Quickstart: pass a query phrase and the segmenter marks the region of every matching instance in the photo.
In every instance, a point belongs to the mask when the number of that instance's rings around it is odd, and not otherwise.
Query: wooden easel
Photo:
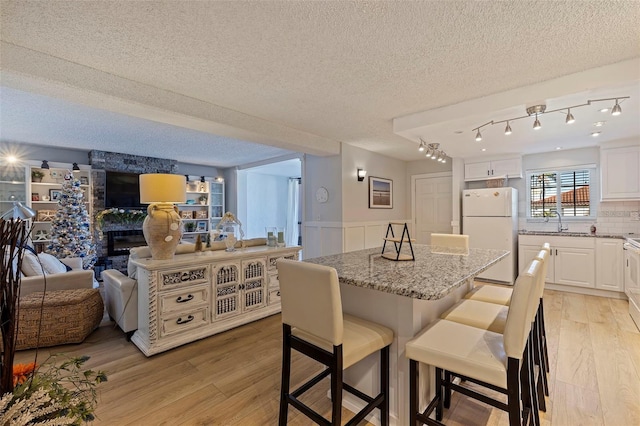
[[[382,250],[382,257],[395,261],[406,260],[411,260],[415,261],[415,257],[412,244],[416,240],[410,238],[408,228],[406,222],[390,222],[387,229]],[[386,245],[387,241],[390,241],[394,243],[395,253],[385,253]],[[395,237],[393,225],[403,225],[402,233],[400,237]],[[408,243],[412,255],[401,253],[402,247],[404,242],[408,242]]]

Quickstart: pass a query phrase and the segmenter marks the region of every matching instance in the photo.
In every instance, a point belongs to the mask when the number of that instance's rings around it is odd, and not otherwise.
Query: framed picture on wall
[[[51,201],[59,201],[61,197],[62,191],[58,189],[49,189],[49,194]]]
[[[369,208],[380,208],[393,209],[393,184],[392,180],[370,176],[369,179]]]

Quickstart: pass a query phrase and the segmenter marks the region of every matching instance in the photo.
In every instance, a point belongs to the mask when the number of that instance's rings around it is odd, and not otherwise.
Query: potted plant
[[[201,205],[206,205],[207,203],[207,199],[208,199],[206,195],[200,195],[199,198],[198,198]]]
[[[44,173],[42,171],[38,170],[32,170],[31,175],[32,181],[35,182],[41,182],[43,177],[44,177]]]

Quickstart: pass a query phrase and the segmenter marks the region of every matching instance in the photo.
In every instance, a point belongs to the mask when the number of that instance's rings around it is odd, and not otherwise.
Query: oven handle
[[[629,243],[624,243],[623,245],[623,249],[631,251],[636,254],[640,254],[640,249]]]

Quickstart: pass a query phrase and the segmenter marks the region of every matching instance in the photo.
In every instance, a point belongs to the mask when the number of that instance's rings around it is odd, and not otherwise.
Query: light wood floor
[[[97,425],[277,425],[281,353],[281,332],[280,315],[275,316],[148,358],[132,344],[125,341],[124,334],[107,323],[94,332],[84,343],[40,350],[39,359],[43,360],[50,351],[91,356],[87,366],[107,371],[109,382],[100,385]],[[628,303],[623,301],[545,290],[545,305],[551,370],[550,377],[551,397],[547,399],[548,411],[542,415],[542,425],[591,425],[640,426],[640,333],[628,315]],[[508,425],[506,413],[454,394],[451,409],[445,411],[444,422],[448,425]],[[294,353],[292,383],[298,383],[320,370],[319,365]],[[329,383],[325,380],[303,400],[327,415],[330,408],[326,394]],[[309,420],[290,408],[289,425],[310,425]],[[34,351],[17,352],[16,363],[33,361]],[[344,422],[350,418],[351,413],[344,409]]]

